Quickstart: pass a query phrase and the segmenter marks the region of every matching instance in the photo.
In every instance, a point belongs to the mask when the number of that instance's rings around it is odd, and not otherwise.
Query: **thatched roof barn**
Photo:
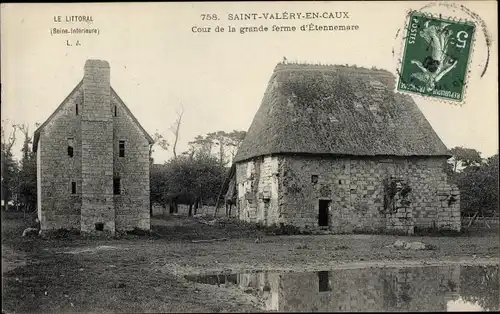
[[[261,105],[235,158],[236,163],[253,157],[279,153],[325,154],[367,156],[384,155],[407,156],[447,156],[447,149],[410,96],[394,93],[395,76],[388,71],[338,66],[279,64],[273,74]]]
[[[362,228],[394,228],[412,232],[415,225],[450,225],[457,229],[457,202],[446,208],[446,215],[436,215],[444,205],[437,195],[454,193],[457,199],[456,191],[447,182],[442,166],[448,157],[447,149],[410,96],[393,92],[397,78],[388,71],[336,65],[278,64],[271,77],[260,107],[234,160],[236,168],[234,179],[238,197],[237,206],[240,219],[270,224],[289,224],[304,228],[322,227],[340,231]],[[399,219],[403,212],[406,220]]]

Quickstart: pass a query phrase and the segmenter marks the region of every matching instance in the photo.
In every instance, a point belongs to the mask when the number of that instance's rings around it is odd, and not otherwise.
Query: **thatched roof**
[[[273,73],[261,105],[235,158],[235,163],[258,156],[282,153],[369,156],[448,156],[447,149],[410,96],[394,92],[395,76],[388,71],[345,66],[327,66],[303,64],[278,64]]]

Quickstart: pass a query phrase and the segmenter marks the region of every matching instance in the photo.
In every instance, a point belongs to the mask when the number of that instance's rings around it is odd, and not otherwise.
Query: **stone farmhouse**
[[[83,79],[64,100],[55,111],[34,133],[33,148],[37,155],[37,170],[38,216],[42,230],[59,229],[77,229],[83,232],[105,231],[113,234],[117,230],[126,230],[136,228],[150,230],[149,146],[154,142],[110,85],[110,67],[108,62],[99,60],[86,60]]]
[[[444,166],[449,156],[445,146],[410,96],[394,92],[396,78],[389,71],[346,66],[298,64],[280,64],[276,66],[264,95],[262,103],[234,160],[234,175],[229,184],[226,199],[234,195],[239,219],[269,225],[291,225],[304,229],[327,229],[337,232],[370,231],[393,231],[413,234],[415,227],[429,227],[460,230],[460,198],[458,189],[447,182]]]

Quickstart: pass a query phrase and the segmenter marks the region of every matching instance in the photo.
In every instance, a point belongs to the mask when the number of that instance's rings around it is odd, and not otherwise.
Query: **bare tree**
[[[20,166],[18,176],[17,189],[18,201],[16,202],[16,206],[22,205],[23,212],[25,219],[27,213],[33,213],[34,208],[36,211],[37,195],[37,173],[36,154],[32,151],[33,139],[28,123],[18,124],[17,127],[22,134],[24,135],[22,151],[22,157],[19,166]],[[39,123],[36,123],[34,127],[38,127]]]
[[[20,132],[24,135],[24,141],[25,145],[30,144],[31,144],[32,139],[29,132],[29,125],[26,123],[22,124],[18,124],[17,127]],[[27,155],[28,151],[23,151],[23,157],[26,158],[26,153]]]
[[[14,176],[14,172],[17,166],[15,162],[12,158],[12,148],[16,141],[16,134],[18,127],[16,124],[12,124],[12,130],[7,137],[4,127],[6,121],[2,121],[1,132],[1,150],[2,154],[1,167],[1,176],[2,186],[1,190],[2,194],[2,199],[4,202],[5,209],[7,212],[8,208],[10,199],[10,194],[15,186],[16,185]]]
[[[3,126],[2,124],[1,131],[1,141],[5,151],[10,152],[12,151],[12,148],[15,143],[16,139],[16,132],[18,128],[18,125],[14,124],[12,126],[12,130],[7,138],[6,139],[6,134]],[[4,121],[1,123],[3,124],[6,122]]]
[[[170,129],[174,136],[173,152],[174,158],[177,158],[176,147],[178,142],[179,136],[180,127],[182,122],[182,118],[184,113],[184,107],[181,105],[180,111],[177,112],[177,117],[174,123],[171,127]]]

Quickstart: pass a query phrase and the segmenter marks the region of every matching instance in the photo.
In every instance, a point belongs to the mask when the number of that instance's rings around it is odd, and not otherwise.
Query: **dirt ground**
[[[187,274],[229,272],[242,272],[258,270],[305,271],[374,266],[405,266],[459,264],[499,264],[500,242],[498,225],[486,231],[479,229],[462,236],[445,237],[441,236],[409,237],[382,235],[307,235],[277,236],[267,235],[262,231],[228,220],[213,224],[201,223],[199,219],[182,216],[157,217],[152,221],[153,235],[136,236],[128,235],[119,239],[89,238],[70,236],[49,239],[21,238],[22,231],[27,225],[20,216],[2,216],[2,309],[8,313],[19,312],[241,312],[261,311],[251,296],[231,290],[186,281],[183,276]],[[431,250],[410,251],[386,247],[397,240],[419,241],[436,247]],[[226,239],[225,241],[203,242],[192,242],[211,239]]]

